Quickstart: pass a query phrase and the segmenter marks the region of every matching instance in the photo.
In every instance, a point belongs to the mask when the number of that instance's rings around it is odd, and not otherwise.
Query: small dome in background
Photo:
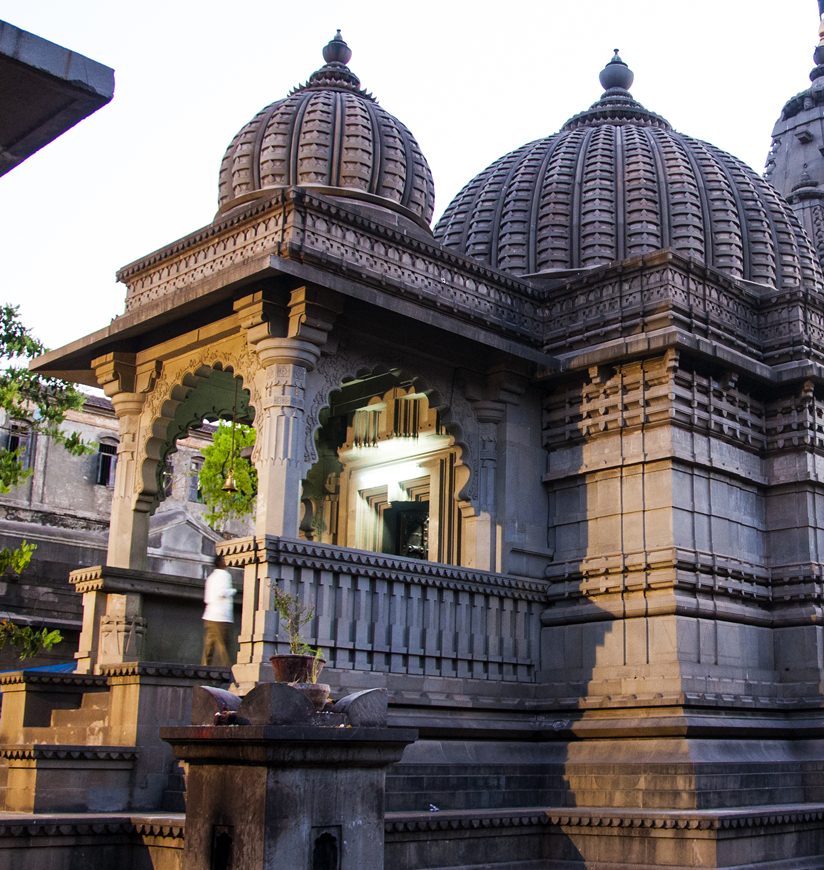
[[[436,238],[446,247],[513,275],[585,270],[665,248],[700,261],[733,277],[776,287],[796,286],[803,282],[821,287],[822,275],[815,253],[788,203],[765,181],[744,163],[712,145],[675,132],[665,119],[647,110],[628,93],[634,76],[617,52],[599,76],[606,90],[593,106],[570,119],[557,134],[525,145],[499,159],[469,182],[448,207],[434,230]]]
[[[352,52],[338,33],[323,50],[325,65],[310,76],[308,82],[294,89],[290,95],[267,106],[237,133],[223,157],[219,179],[219,215],[243,203],[282,188],[306,187],[331,196],[351,199],[409,218],[428,231],[434,208],[434,187],[430,169],[413,135],[402,123],[382,108],[372,96],[360,87],[360,81],[347,66]]]

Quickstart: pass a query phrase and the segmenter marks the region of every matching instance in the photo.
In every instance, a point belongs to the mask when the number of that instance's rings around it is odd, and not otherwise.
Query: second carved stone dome
[[[289,187],[308,187],[333,196],[348,198],[410,218],[428,231],[434,208],[434,187],[430,169],[413,135],[401,122],[381,107],[360,85],[360,81],[347,66],[352,53],[339,34],[323,49],[325,65],[314,73],[306,84],[296,88],[289,96],[264,108],[232,139],[221,164],[219,183],[219,214],[272,191]]]
[[[527,144],[498,160],[468,183],[446,210],[433,232],[442,245],[510,274],[558,273],[593,268],[664,248],[701,261],[733,277],[773,287],[822,284],[821,271],[808,239],[787,202],[765,181],[741,161],[707,143],[676,133],[666,120],[642,107],[628,92],[634,76],[616,53],[600,76],[605,93],[591,108],[570,119],[558,134]]]

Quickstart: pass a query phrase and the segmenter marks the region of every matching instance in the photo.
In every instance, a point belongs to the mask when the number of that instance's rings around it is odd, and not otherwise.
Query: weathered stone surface
[[[388,701],[388,695],[385,688],[376,688],[363,690],[349,694],[334,703],[333,712],[343,714],[351,726],[367,726],[372,727],[385,726],[387,721]]]
[[[242,700],[239,706],[239,715],[251,725],[274,725],[301,724],[307,722],[316,709],[311,701],[297,689],[282,683],[263,683],[253,688]]]
[[[192,710],[192,725],[215,725],[215,714],[237,711],[241,704],[241,698],[226,690],[215,687],[205,686],[198,686],[193,689]]]
[[[187,870],[207,870],[218,865],[216,855],[232,855],[222,866],[245,868],[272,867],[318,867],[351,870],[382,870],[384,863],[384,793],[386,768],[399,759],[405,747],[417,738],[417,732],[406,729],[380,728],[326,728],[314,726],[242,726],[215,728],[176,728],[163,730],[163,735],[173,746],[177,757],[188,764],[187,819],[184,864]]]

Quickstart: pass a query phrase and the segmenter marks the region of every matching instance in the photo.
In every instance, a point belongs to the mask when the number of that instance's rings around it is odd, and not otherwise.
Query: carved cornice
[[[403,297],[494,329],[533,346],[541,344],[543,292],[529,285],[483,266],[469,258],[460,257],[420,238],[404,235],[393,229],[343,209],[335,203],[296,189],[293,193],[298,211],[282,246],[281,257],[316,265],[357,279],[390,295]]]
[[[142,836],[161,837],[180,839],[184,838],[185,828],[185,824],[181,821],[165,821],[157,819],[149,819],[133,818],[132,822],[135,832]]]
[[[481,592],[538,602],[545,600],[548,584],[538,581],[480,571],[420,560],[409,559],[377,553],[303,541],[268,536],[264,538],[237,539],[217,545],[217,551],[225,557],[228,564],[234,567],[262,562],[331,571],[460,591]]]
[[[182,840],[185,829],[184,821],[135,817],[131,818],[109,817],[103,815],[87,814],[80,818],[76,815],[61,816],[57,813],[46,816],[30,816],[0,819],[0,838],[43,837],[65,837],[69,838],[119,834],[129,836],[136,834],[144,836],[164,837]]]
[[[99,591],[123,594],[149,594],[158,596],[202,598],[203,584],[201,580],[138,570],[105,566],[91,566],[70,572],[69,581],[79,593]]]
[[[824,343],[824,299],[820,293],[809,289],[786,289],[781,292],[732,279],[715,270],[671,252],[660,252],[581,274],[550,291],[543,312],[545,322],[544,351],[562,357],[640,334],[675,327],[694,341],[707,341],[752,360],[753,367],[758,362],[774,365],[804,358],[821,360]]]
[[[32,671],[21,670],[0,674],[0,686],[25,685],[51,685],[77,689],[100,688],[105,688],[107,684],[105,678],[97,675],[88,674],[36,672]]]
[[[581,808],[530,808],[514,812],[477,811],[456,811],[421,814],[386,813],[384,830],[388,834],[459,831],[525,827],[604,828],[715,831],[749,829],[766,829],[785,825],[821,822],[824,818],[824,804],[800,804],[768,807],[761,811],[743,810],[665,811],[624,809],[611,812],[600,808],[588,811]]]
[[[544,293],[523,282],[441,249],[436,243],[403,233],[301,189],[291,189],[278,196],[253,204],[231,218],[221,220],[120,270],[118,279],[128,284],[127,312],[156,299],[163,298],[243,262],[267,255],[317,264],[338,273],[351,275],[391,297],[400,296],[504,332],[534,347],[540,343],[541,327],[539,309]]]
[[[139,751],[136,747],[118,746],[86,746],[64,745],[32,744],[13,746],[0,746],[0,758],[17,761],[81,761],[89,763],[97,761],[110,762],[132,762],[139,756]]]
[[[231,681],[231,668],[190,664],[142,661],[106,664],[100,666],[101,673],[106,679],[142,677],[181,679],[194,681],[227,682]]]
[[[253,200],[243,208],[235,211],[231,214],[193,232],[119,269],[116,274],[117,281],[129,285],[132,279],[165,261],[190,250],[196,246],[210,241],[239,226],[247,223],[270,211],[278,209],[284,197],[283,191],[274,196]]]
[[[687,614],[719,618],[734,622],[771,627],[824,624],[824,563],[810,562],[776,566],[766,566],[695,550],[673,548],[656,551],[608,554],[588,560],[550,563],[546,572],[550,585],[545,596],[550,608],[541,616],[544,625],[648,615]],[[597,603],[599,610],[593,614],[591,602]]]

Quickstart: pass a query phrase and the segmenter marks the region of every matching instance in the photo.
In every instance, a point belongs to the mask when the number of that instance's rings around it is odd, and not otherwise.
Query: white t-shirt
[[[204,598],[206,606],[202,617],[204,621],[233,623],[233,598],[236,592],[233,586],[230,572],[226,569],[216,568],[211,573],[206,580]]]

